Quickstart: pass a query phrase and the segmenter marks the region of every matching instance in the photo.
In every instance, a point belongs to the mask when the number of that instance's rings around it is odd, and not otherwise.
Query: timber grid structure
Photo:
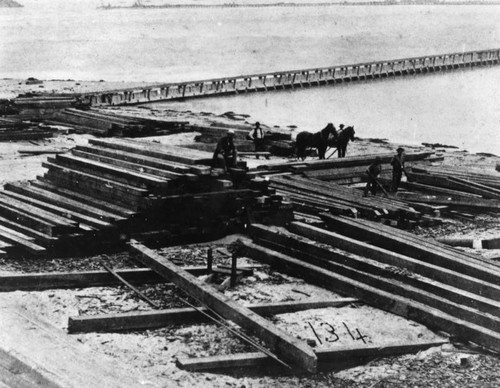
[[[84,94],[80,96],[83,102],[92,106],[121,105],[136,104],[167,100],[176,100],[254,92],[261,92],[308,87],[358,81],[442,71],[448,71],[468,67],[500,64],[500,49],[489,49],[489,50],[433,55],[356,64],[298,70],[285,71],[263,74],[244,75],[240,76],[160,85],[137,89],[128,89]]]
[[[276,163],[263,159],[259,167],[249,168],[244,160],[228,172],[212,167],[212,151],[216,141],[230,129],[235,131],[235,143],[243,157],[268,158],[291,147],[291,134],[266,127],[267,151],[252,152],[253,143],[246,138],[251,125],[203,126],[154,118],[134,117],[91,107],[84,110],[76,109],[74,96],[17,98],[0,119],[1,140],[47,137],[63,126],[69,132],[94,134],[87,144],[56,152],[44,162],[46,172],[32,181],[7,183],[0,192],[0,254],[3,260],[32,256],[42,260],[80,251],[84,254],[129,249],[140,267],[115,269],[106,266],[100,271],[0,275],[0,292],[126,286],[151,305],[151,310],[107,315],[80,315],[68,318],[68,333],[121,332],[148,330],[184,323],[211,321],[226,329],[251,346],[254,352],[199,358],[177,358],[178,367],[191,371],[200,371],[271,366],[316,373],[324,363],[336,363],[351,358],[384,356],[413,352],[456,340],[496,353],[500,352],[500,264],[452,246],[477,247],[478,241],[422,238],[410,232],[414,226],[440,225],[445,217],[472,221],[477,214],[500,212],[500,174],[496,171],[481,173],[434,164],[444,157],[432,151],[406,153],[408,182],[403,182],[397,195],[363,196],[367,167],[378,156],[382,167],[380,186],[390,186],[392,154],[362,155],[340,158],[293,160]],[[84,358],[85,351],[68,354],[82,345],[38,318],[0,304],[0,321],[5,328],[0,335],[0,383],[9,377],[11,386],[36,386],[34,379],[44,386],[105,387],[140,386],[139,382],[119,369]],[[318,347],[313,337],[306,342],[280,329],[265,317],[315,308],[336,307],[359,302],[410,319],[449,336],[438,340],[380,346],[366,342],[350,348]],[[222,274],[228,288],[264,265],[344,296],[338,299],[306,299],[299,301],[245,306],[224,295],[223,289],[197,278],[201,275]],[[202,240],[209,246],[204,265],[195,267],[167,259],[152,248]],[[175,284],[191,298],[183,309],[162,309],[137,288],[143,284]],[[498,63],[498,50],[424,58],[414,63],[442,66],[439,61],[476,65]],[[199,131],[199,149],[152,143],[141,136]],[[223,235],[241,233],[241,238],[228,249],[231,266],[215,266],[211,242]],[[482,249],[500,249],[500,239],[479,240]],[[68,361],[86,366],[72,376]],[[41,346],[33,348],[18,338],[34,338]],[[250,258],[259,264],[239,265],[240,258]],[[25,119],[36,116],[36,130],[31,129]],[[391,71],[403,71],[394,65]]]

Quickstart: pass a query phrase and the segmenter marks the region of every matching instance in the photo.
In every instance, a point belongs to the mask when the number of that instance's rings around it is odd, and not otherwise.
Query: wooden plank
[[[275,266],[282,272],[301,278],[315,285],[337,292],[357,298],[370,305],[416,321],[429,327],[456,335],[463,340],[471,341],[489,349],[500,351],[500,333],[468,322],[464,320],[442,312],[439,310],[397,295],[379,289],[319,267],[271,250],[264,248],[245,240],[240,240],[240,254],[264,263]]]
[[[92,217],[74,211],[69,209],[56,206],[52,204],[25,196],[9,190],[4,190],[2,194],[18,200],[22,201],[26,203],[51,212],[67,219],[90,225],[91,226],[97,228],[111,228],[116,226],[111,223]]]
[[[60,205],[61,207],[76,211],[98,219],[110,222],[118,222],[126,220],[126,218],[116,213],[114,213],[91,206],[85,204],[80,201],[77,201],[38,187],[33,185],[28,185],[20,183],[9,183],[4,186],[4,190],[14,192],[56,205]]]
[[[369,259],[330,247],[317,246],[317,242],[313,240],[306,241],[302,236],[300,242],[291,238],[280,241],[259,240],[260,244],[274,250],[300,259],[317,266],[377,288],[427,305],[452,315],[493,330],[500,325],[499,302],[466,292],[453,286],[430,280],[422,276],[409,276],[403,272],[398,272],[399,268],[379,264]]]
[[[159,328],[174,324],[193,324],[197,323],[210,322],[208,318],[195,309],[191,308],[178,308],[174,309],[127,313],[108,315],[82,316],[78,317],[70,317],[68,323],[68,329],[69,333],[107,332],[136,330],[146,330]],[[315,309],[331,307],[338,307],[359,301],[353,298],[338,298],[329,300],[321,300],[313,299],[301,301],[267,303],[245,306],[252,311],[262,316],[266,316],[289,313],[311,309]],[[199,310],[209,313],[206,308],[201,307]]]
[[[123,217],[133,217],[137,213],[129,208],[117,205],[115,202],[109,202],[101,200],[93,196],[88,196],[78,192],[54,185],[53,183],[42,178],[38,178],[38,179],[30,182],[30,185],[45,190],[86,205],[90,205],[97,208],[111,213],[115,213]]]
[[[140,254],[139,260],[187,292],[208,307],[224,317],[251,331],[259,338],[274,352],[285,360],[303,368],[310,372],[315,372],[317,367],[317,359],[312,349],[301,341],[278,329],[271,323],[217,291],[209,285],[202,282],[198,279],[139,243],[131,241],[130,245],[134,251]]]
[[[81,272],[59,272],[5,275],[0,275],[0,292],[23,291],[40,291],[48,289],[69,288],[106,287],[120,285],[121,283],[114,278],[106,271],[85,271]],[[131,283],[137,285],[148,284],[165,283],[165,279],[149,268],[138,268],[134,269],[117,269],[116,272],[126,280]],[[196,276],[204,275],[208,272],[206,266],[187,266],[183,269]]]
[[[15,230],[27,235],[35,238],[35,241],[46,247],[52,246],[58,239],[58,238],[46,234],[34,229],[30,228],[29,227],[0,216],[0,225],[6,226],[10,229]]]
[[[105,140],[101,139],[89,139],[89,143],[101,146],[133,153],[139,154],[190,165],[199,164],[203,164],[210,165],[212,162],[212,155],[209,153],[204,153],[204,157],[189,157],[190,150],[186,148],[159,145],[152,142],[128,141],[124,139]],[[172,153],[175,149],[176,153]],[[191,154],[193,154],[193,150],[191,150]],[[195,152],[200,153],[200,151]]]
[[[319,349],[315,350],[319,363],[340,363],[352,360],[358,360],[366,358],[390,356],[394,356],[403,354],[416,353],[432,347],[438,347],[449,342],[445,340],[436,340],[434,341],[405,344],[400,343],[363,346],[358,348],[351,348]],[[257,352],[251,353],[243,353],[227,355],[190,358],[178,358],[176,362],[177,366],[188,371],[193,372],[228,369],[256,367],[277,366],[268,356],[263,353]]]
[[[437,250],[437,245],[430,247],[426,247],[424,238],[420,238],[420,244],[409,241],[400,236],[390,235],[384,232],[381,227],[377,230],[366,227],[358,223],[350,222],[351,220],[332,215],[323,214],[322,219],[335,230],[340,233],[345,234],[353,233],[353,237],[358,236],[364,240],[368,240],[374,245],[394,251],[412,257],[429,262],[439,266],[445,267],[458,272],[465,273],[471,276],[493,284],[500,284],[500,276],[499,267],[485,262],[475,262],[460,255],[458,251],[454,254],[450,253],[449,246],[447,251]]]
[[[124,151],[112,149],[95,145],[89,146],[79,146],[76,147],[76,151],[82,151],[80,152],[90,153],[101,156],[129,162],[147,166],[154,168],[161,169],[161,170],[174,172],[180,174],[186,174],[192,172],[191,167],[187,165],[178,163],[170,162],[158,158]]]
[[[117,167],[111,165],[72,155],[57,155],[56,158],[48,158],[47,161],[61,166],[65,166],[76,170],[95,175],[100,177],[109,179],[129,185],[137,186],[144,185],[148,187],[167,188],[169,185],[170,179],[154,176],[144,172],[142,173],[125,168]]]
[[[172,179],[176,179],[180,180],[184,178],[183,175],[178,173],[153,167],[146,166],[142,164],[130,162],[105,156],[98,155],[94,153],[90,153],[79,150],[73,150],[72,154],[79,157],[100,162],[106,164],[124,168],[134,171],[139,172],[143,172],[152,175],[164,178]]]
[[[13,244],[26,250],[31,253],[37,255],[41,255],[46,252],[46,248],[38,245],[33,242],[33,238],[28,236],[23,235],[20,233],[0,225],[0,236],[3,241],[7,241]]]
[[[405,269],[421,276],[452,287],[451,291],[447,286],[436,290],[441,295],[460,303],[486,311],[496,315],[500,307],[500,303],[494,300],[500,300],[500,286],[496,284],[490,284],[472,277],[465,273],[460,273],[433,264],[418,260],[381,248],[332,232],[310,225],[299,222],[292,222],[290,229],[294,232],[318,242],[330,245],[337,248],[390,265]],[[270,229],[260,225],[252,225],[251,231],[267,231]],[[408,279],[408,285],[412,284],[412,279]],[[429,290],[434,287],[430,285],[425,288]]]

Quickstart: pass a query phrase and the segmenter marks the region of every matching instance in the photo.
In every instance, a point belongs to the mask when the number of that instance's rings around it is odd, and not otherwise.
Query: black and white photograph
[[[497,388],[500,383],[500,0],[0,0],[0,388]]]

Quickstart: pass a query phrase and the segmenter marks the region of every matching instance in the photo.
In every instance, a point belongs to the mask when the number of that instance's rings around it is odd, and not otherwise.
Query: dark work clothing
[[[396,192],[397,192],[399,186],[401,181],[402,176],[404,169],[404,156],[399,154],[392,158],[391,163],[393,169],[392,184],[391,191]]]
[[[370,191],[372,195],[376,195],[378,186],[376,179],[381,172],[382,171],[381,164],[377,163],[373,163],[367,168],[368,181],[364,191],[365,197],[368,193],[368,191]]]
[[[254,128],[251,132],[250,137],[253,141],[255,146],[255,152],[260,152],[264,151],[264,133],[261,127],[259,126]]]
[[[228,167],[234,167],[236,164],[237,154],[232,137],[226,136],[221,138],[218,143],[215,151],[213,157],[215,164],[220,164],[220,168],[221,167],[225,169]]]

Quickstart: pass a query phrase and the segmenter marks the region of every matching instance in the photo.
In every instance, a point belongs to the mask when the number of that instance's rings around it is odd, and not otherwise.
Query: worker
[[[228,168],[235,167],[237,159],[237,152],[234,143],[234,130],[227,130],[226,136],[222,137],[219,141],[217,145],[213,155],[214,165],[217,167],[222,167],[226,173]]]
[[[404,150],[401,146],[396,150],[397,154],[392,158],[391,163],[393,170],[392,181],[391,192],[397,192],[400,184],[403,171],[406,175],[404,164]]]
[[[377,192],[377,188],[379,184],[377,180],[378,175],[382,172],[381,161],[381,157],[376,157],[374,161],[368,168],[366,172],[368,176],[368,181],[365,188],[364,192],[364,196],[367,196],[369,191],[375,196]]]
[[[253,140],[255,147],[255,152],[260,152],[264,151],[264,133],[261,127],[259,122],[256,122],[254,128],[250,131],[249,135],[249,139]]]

